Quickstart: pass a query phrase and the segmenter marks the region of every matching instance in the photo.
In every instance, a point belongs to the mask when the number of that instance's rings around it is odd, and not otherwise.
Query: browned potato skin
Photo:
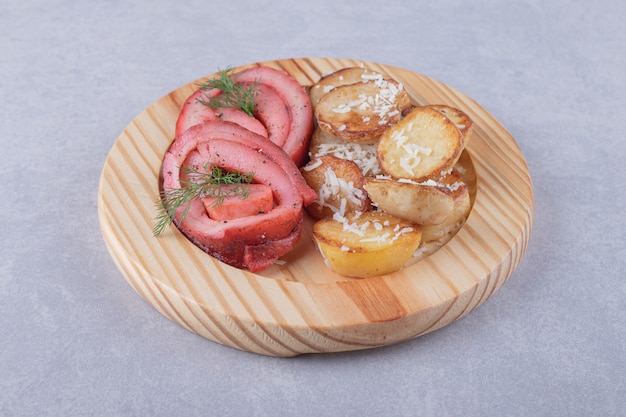
[[[387,224],[379,230],[371,226],[367,228],[364,236],[343,230],[343,223],[332,218],[326,218],[315,223],[313,227],[313,237],[329,267],[340,274],[358,278],[365,278],[389,274],[400,270],[414,254],[421,242],[421,230],[418,226],[385,213],[374,211],[363,213],[357,218],[353,215],[348,215],[348,221],[361,225],[367,222],[372,222],[376,220],[381,224]],[[384,233],[388,233],[395,238],[375,241],[362,241],[364,239],[381,237]],[[399,229],[411,230],[402,234],[397,234],[396,225]]]
[[[436,110],[450,119],[461,132],[462,145],[463,149],[468,143],[473,132],[473,120],[464,112],[457,108],[441,104],[431,105],[426,106]]]
[[[463,149],[460,131],[451,120],[436,110],[425,106],[420,106],[412,109],[400,122],[386,130],[381,136],[377,148],[377,155],[379,163],[383,171],[394,178],[404,178],[419,182],[429,179],[437,179],[445,172],[450,171],[458,159]],[[421,161],[409,171],[402,167],[400,162],[407,153],[399,143],[395,137],[403,132],[403,136],[408,136],[408,143],[421,146],[432,151],[430,155],[421,155]]]
[[[356,83],[338,86],[322,96],[315,109],[315,118],[319,127],[329,134],[350,142],[365,143],[375,142],[386,129],[401,120],[403,111],[411,105],[408,95],[403,88],[397,95],[391,111],[381,117],[378,113],[369,109],[360,109],[356,107],[344,113],[339,113],[333,110],[345,104],[359,100],[361,96],[375,97],[381,95],[381,88],[371,80],[366,82]],[[398,83],[392,80],[385,81],[398,87]],[[393,110],[398,110],[395,114],[389,115]]]
[[[397,217],[422,225],[435,225],[444,222],[454,209],[454,200],[450,193],[439,187],[414,183],[400,182],[390,179],[366,178],[364,187],[373,203],[381,210]]]
[[[464,181],[462,176],[459,171],[455,167],[451,171],[440,178],[436,181],[440,184],[440,188],[442,189],[451,195],[455,201],[459,198],[469,193],[467,186]]]
[[[364,75],[375,75],[379,73],[367,69],[363,67],[347,67],[323,76],[318,82],[311,86],[309,94],[313,108],[314,110],[321,97],[326,93],[336,87],[365,81]]]
[[[363,115],[356,112],[329,114],[324,108],[335,108],[342,102],[353,100],[366,89],[363,74],[377,74],[360,67],[351,67],[336,71],[321,78],[309,91],[315,113],[317,128],[310,143],[310,155],[313,159],[321,157],[320,148],[325,145],[358,144],[359,148],[347,150],[335,155],[353,159],[358,155],[377,155],[378,165],[369,163],[367,167],[376,171],[363,174],[361,188],[368,193],[367,205],[350,205],[346,208],[353,213],[367,210],[367,216],[390,216],[395,221],[406,222],[419,230],[419,239],[413,233],[411,243],[405,242],[397,247],[380,250],[364,247],[337,221],[332,219],[333,210],[313,206],[309,213],[320,220],[314,224],[314,238],[327,263],[333,269],[340,274],[362,278],[394,272],[407,265],[418,247],[437,247],[446,243],[462,226],[471,210],[470,193],[458,171],[452,169],[472,136],[474,127],[472,119],[460,109],[442,104],[419,106],[412,105],[407,95],[402,96],[398,107],[399,117],[377,128],[360,125]],[[442,135],[432,143],[445,143],[443,155],[437,162],[430,161],[426,170],[411,175],[398,169],[398,163],[393,164],[388,157],[394,155],[393,143],[380,140],[391,135],[392,129],[415,117],[423,122],[426,130],[430,125],[431,132],[425,136],[437,136],[437,129]],[[318,167],[307,180],[312,184],[324,180],[324,171]],[[438,186],[396,181],[401,178],[410,179],[414,182],[437,180]],[[391,176],[391,180],[373,177],[381,174]],[[349,176],[356,185],[356,170]],[[370,231],[371,236],[380,236],[380,231]],[[359,91],[351,89],[358,83]],[[429,146],[427,142],[418,144],[425,147]],[[342,169],[335,168],[339,177]],[[338,208],[339,197],[334,201]],[[337,152],[333,149],[324,152]],[[380,211],[373,211],[376,206]]]
[[[325,173],[328,169],[332,170],[338,178],[342,178],[348,183],[352,182],[354,187],[362,191],[362,197],[356,202],[348,198],[345,192],[341,191],[327,199],[325,203],[331,205],[333,208],[322,205],[317,200],[306,207],[306,212],[314,218],[321,219],[333,215],[340,207],[342,198],[346,198],[346,212],[361,211],[365,211],[371,208],[370,201],[363,187],[364,183],[364,178],[361,170],[355,162],[329,155],[327,155],[312,160],[300,170],[302,174],[309,186],[315,190],[320,196],[320,191],[326,182]],[[314,166],[321,161],[320,165],[312,169],[308,169],[308,167]]]
[[[457,185],[452,189],[447,189],[454,202],[454,207],[452,211],[442,223],[435,225],[422,226],[422,239],[424,243],[437,242],[443,243],[459,230],[469,215],[471,208],[471,203],[469,191],[461,176],[458,171],[454,170],[450,173],[438,181],[444,185],[452,186]]]
[[[422,226],[423,236],[423,243],[437,242],[444,244],[446,240],[459,230],[466,220],[471,208],[470,203],[469,193],[464,193],[461,197],[456,199],[453,212],[441,223],[436,225]]]

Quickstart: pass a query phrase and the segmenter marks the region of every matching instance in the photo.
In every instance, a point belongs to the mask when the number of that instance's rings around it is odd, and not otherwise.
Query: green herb
[[[206,96],[206,99],[199,99],[199,102],[209,107],[220,108],[236,108],[242,110],[250,116],[254,116],[254,99],[258,93],[259,82],[247,85],[238,84],[235,77],[231,74],[232,69],[228,68],[218,72],[219,77],[206,80],[199,84],[200,88],[207,91],[214,89],[221,90],[221,94],[215,97]]]
[[[251,183],[254,173],[229,172],[223,170],[217,166],[206,163],[202,172],[194,168],[184,168],[180,171],[188,177],[180,180],[181,188],[165,189],[160,193],[160,198],[157,204],[159,211],[153,231],[154,236],[160,236],[171,223],[178,208],[186,206],[181,216],[180,221],[184,219],[188,212],[191,201],[195,198],[205,198],[210,197],[216,199],[212,204],[218,207],[222,205],[225,198],[236,197],[243,199],[248,197],[249,189],[246,185]],[[232,187],[223,188],[223,185],[236,185]]]

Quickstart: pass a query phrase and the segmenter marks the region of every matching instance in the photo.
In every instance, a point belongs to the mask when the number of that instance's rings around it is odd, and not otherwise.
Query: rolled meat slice
[[[211,121],[219,120],[233,122],[251,131],[267,138],[268,136],[268,131],[262,121],[245,113],[245,112],[239,109],[233,108],[210,107],[203,103],[221,94],[219,89],[204,90],[200,88],[190,95],[184,103],[177,120],[175,132],[175,138],[183,134],[186,130],[193,126]]]
[[[268,138],[268,131],[261,121],[249,115],[243,111],[235,108],[215,108],[214,110],[219,120],[235,123],[263,137]]]
[[[193,156],[193,147],[197,147],[196,142],[201,136],[205,140],[220,139],[229,140],[242,143],[253,148],[260,153],[264,154],[269,158],[282,167],[287,174],[294,186],[301,194],[305,206],[307,206],[317,198],[317,193],[307,183],[296,165],[282,149],[267,139],[251,132],[244,128],[233,123],[223,122],[218,120],[213,122],[191,127],[189,133],[185,132],[186,139],[176,139],[174,143],[168,152],[172,152],[172,149],[179,149]],[[196,165],[197,168],[202,165]]]
[[[254,98],[254,112],[255,116],[263,125],[267,131],[267,137],[278,146],[283,147],[288,138],[291,127],[291,116],[288,108],[284,100],[273,88],[261,83],[255,87],[257,92]]]
[[[194,125],[201,124],[208,121],[217,120],[218,118],[214,111],[206,105],[202,104],[201,100],[218,96],[222,91],[215,89],[207,91],[202,89],[198,89],[186,99],[179,114],[176,124],[175,131],[175,137],[179,137],[182,133]]]
[[[276,207],[268,212],[224,221],[217,221],[210,218],[201,199],[193,199],[183,219],[184,207],[179,207],[173,219],[175,224],[183,234],[199,247],[216,258],[230,265],[256,272],[266,268],[292,249],[300,238],[303,219],[303,196],[310,200],[310,193],[316,194],[304,181],[295,165],[283,151],[267,139],[253,133],[233,122],[214,121],[191,127],[175,140],[165,155],[162,167],[163,190],[180,188],[181,170],[188,164],[218,166],[224,170],[253,173],[253,182],[264,184],[271,187]],[[301,186],[301,180],[306,187]]]
[[[289,74],[280,70],[264,66],[246,69],[234,75],[238,83],[259,83],[272,88],[282,97],[289,111],[291,119],[289,133],[282,147],[291,158],[297,166],[301,166],[306,162],[309,142],[314,126],[311,101],[305,89]]]

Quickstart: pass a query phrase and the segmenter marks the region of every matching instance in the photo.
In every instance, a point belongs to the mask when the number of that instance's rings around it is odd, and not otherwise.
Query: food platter
[[[285,70],[304,86],[310,86],[324,74],[344,67],[361,65],[390,75],[407,89],[414,104],[444,104],[462,109],[474,120],[474,134],[462,157],[472,196],[472,209],[466,223],[451,240],[428,256],[395,273],[374,278],[354,279],[338,275],[327,268],[312,239],[311,220],[306,220],[301,241],[281,262],[257,274],[221,263],[199,249],[174,228],[158,238],[152,234],[159,190],[159,172],[163,155],[171,142],[177,117],[183,102],[195,90],[196,80],[166,95],[145,109],[125,128],[112,147],[103,167],[98,191],[98,213],[102,235],[112,258],[129,284],[142,298],[170,320],[209,340],[238,349],[269,356],[290,357],[306,353],[338,352],[380,347],[412,339],[452,323],[478,307],[503,285],[522,259],[528,244],[532,227],[534,205],[532,183],[526,162],[516,142],[498,120],[472,99],[451,87],[429,77],[393,66],[350,59],[326,58],[296,58],[269,61],[240,66],[234,70],[263,65]]]

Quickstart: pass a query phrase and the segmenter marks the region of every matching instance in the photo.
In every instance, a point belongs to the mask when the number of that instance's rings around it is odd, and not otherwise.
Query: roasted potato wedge
[[[418,247],[421,241],[421,230],[418,226],[385,213],[377,211],[371,211],[362,213],[350,214],[345,217],[337,216],[320,220],[313,225],[313,237],[328,266],[339,274],[360,278],[366,278],[388,274],[400,270],[411,257]]]
[[[461,175],[455,170],[454,170],[439,180],[440,186],[446,189],[454,201],[454,207],[452,211],[443,222],[435,225],[422,226],[422,242],[436,242],[445,243],[447,239],[457,232],[464,223],[470,213],[471,207],[471,203],[469,191],[467,186],[463,181]]]
[[[376,72],[367,69],[363,67],[346,67],[325,75],[316,83],[310,87],[309,95],[314,110],[321,97],[325,94],[336,87],[374,79],[382,75]]]
[[[331,155],[343,159],[354,161],[361,169],[364,176],[383,174],[376,157],[376,143],[362,143],[347,142],[341,139],[331,135],[318,128],[316,128],[312,136],[310,144],[310,155],[312,159],[327,155]]]
[[[301,168],[301,172],[306,181],[318,194],[318,198],[305,209],[312,216],[318,219],[330,216],[337,212],[365,211],[370,209],[370,201],[363,187],[364,179],[361,170],[355,162],[329,155],[318,158],[312,159],[308,164]]]
[[[405,178],[419,182],[429,179],[437,179],[444,173],[450,170],[458,159],[462,150],[461,133],[451,120],[436,110],[428,107],[415,107],[400,122],[386,130],[381,136],[377,146],[377,155],[380,166],[385,173],[395,178]]]
[[[385,130],[399,121],[404,111],[411,106],[408,95],[401,85],[395,81],[381,78],[380,79],[338,86],[322,96],[317,105],[314,113],[319,127],[326,132],[349,142],[368,143],[376,141]]]
[[[454,200],[451,193],[435,185],[429,185],[412,182],[406,182],[390,179],[366,178],[364,188],[372,202],[378,209],[395,216],[421,225],[435,225],[444,222],[454,210]]]
[[[473,122],[471,118],[464,112],[456,108],[445,105],[428,105],[427,107],[433,108],[441,113],[450,119],[461,132],[461,140],[463,149],[467,145],[473,132]]]
[[[446,243],[446,238],[455,234],[461,227],[464,223],[470,211],[470,201],[469,194],[467,193],[455,201],[455,205],[452,213],[442,223],[435,225],[421,226],[423,233],[423,241],[427,243],[430,242],[439,242],[442,244]]]

